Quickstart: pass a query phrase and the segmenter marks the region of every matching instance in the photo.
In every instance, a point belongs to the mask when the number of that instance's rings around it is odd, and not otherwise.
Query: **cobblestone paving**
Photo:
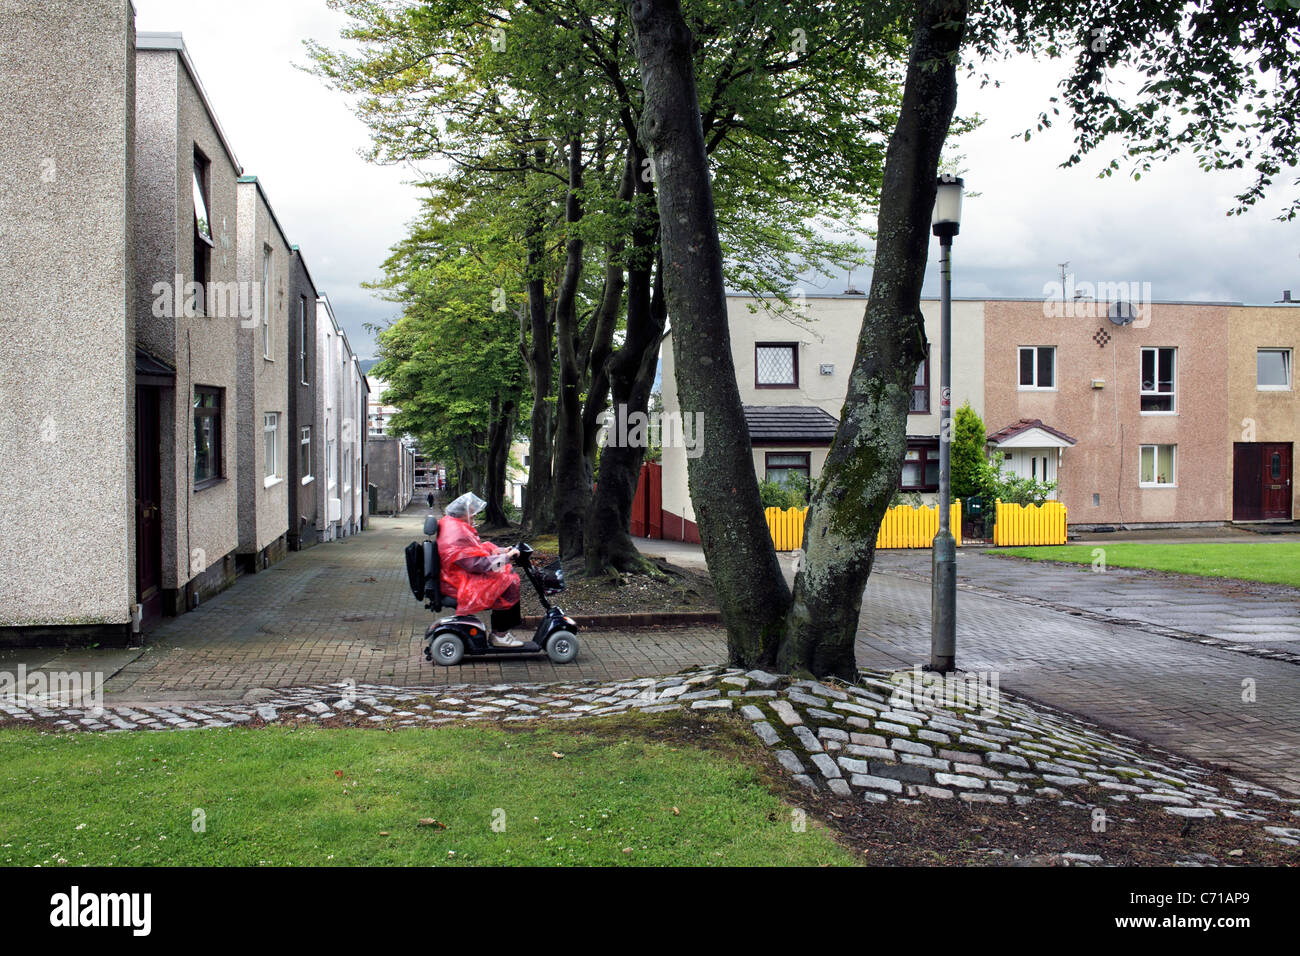
[[[1166,813],[1191,820],[1216,817],[1263,829],[1268,840],[1300,847],[1300,801],[1239,778],[1215,776],[1205,767],[1049,708],[1003,694],[996,686],[966,682],[937,686],[918,672],[867,673],[859,685],[790,680],[773,674],[712,666],[661,679],[535,684],[467,684],[425,689],[345,683],[285,691],[264,702],[209,706],[112,705],[100,711],[36,704],[0,704],[11,722],[29,723],[69,732],[185,729],[300,721],[355,726],[415,727],[467,721],[569,720],[635,711],[647,713],[673,711],[738,712],[786,771],[803,786],[870,801],[956,800],[994,804],[1052,801],[1097,815],[1124,814],[1124,804],[1142,802],[1160,805]],[[1077,856],[1073,863],[1105,863],[1101,856]]]

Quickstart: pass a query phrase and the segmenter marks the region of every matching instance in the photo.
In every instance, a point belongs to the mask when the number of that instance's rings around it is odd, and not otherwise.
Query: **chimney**
[[[1293,303],[1291,295],[1291,290],[1284,290],[1280,302],[1289,304]]]

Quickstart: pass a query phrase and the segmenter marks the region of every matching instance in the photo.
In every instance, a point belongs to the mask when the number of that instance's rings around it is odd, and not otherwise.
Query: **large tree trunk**
[[[607,366],[613,409],[612,436],[617,437],[620,420],[626,422],[632,414],[646,414],[666,318],[662,261],[651,280],[658,230],[653,181],[635,176],[637,202],[633,216],[633,248],[628,271],[626,334],[622,346],[611,356]],[[639,443],[627,445],[608,440],[601,453],[598,482],[586,520],[584,555],[587,575],[598,575],[613,569],[626,572],[641,571],[646,564],[630,535],[630,516],[646,448]],[[635,142],[629,152],[629,169],[641,169],[644,153]]]
[[[527,329],[521,329],[521,337],[526,339],[525,357],[529,372],[533,398],[530,432],[529,471],[523,508],[522,525],[528,534],[546,533],[554,529],[554,499],[552,479],[552,453],[553,429],[550,402],[553,358],[552,354],[553,320],[549,311],[541,269],[544,256],[544,238],[541,223],[530,225],[526,236],[528,273],[527,283],[528,299]]]
[[[731,352],[720,245],[693,70],[691,34],[683,20],[678,0],[631,0],[631,11],[636,30],[637,56],[644,94],[640,139],[651,151],[658,184],[658,203],[666,299],[673,326],[677,386],[683,413],[705,412],[702,454],[688,460],[688,482],[704,551],[727,628],[729,659],[736,665],[767,664],[774,660],[790,599],[764,518]]]
[[[583,212],[579,194],[582,187],[581,142],[576,138],[569,143],[569,184],[566,208],[566,220],[568,227],[564,272],[556,300],[556,330],[560,378],[558,394],[554,468],[555,478],[555,513],[561,559],[574,559],[582,553],[582,524],[590,496],[590,473],[584,451],[582,412],[582,397],[585,375],[579,361],[576,298],[583,267],[584,242],[578,229]]]
[[[635,496],[646,449],[640,442],[623,444],[616,442],[606,444],[601,454],[598,485],[587,517],[585,562],[587,575],[604,573],[611,568],[626,572],[644,570],[645,561],[630,535],[631,506]],[[634,269],[629,276],[629,304],[627,334],[624,344],[611,359],[611,390],[615,416],[614,427],[619,428],[618,420],[628,421],[631,416],[647,413],[667,311],[662,285],[662,267],[661,263],[655,279],[653,295],[649,294],[649,274],[638,275]],[[634,286],[646,286],[644,296]]]
[[[840,425],[817,485],[804,526],[804,558],[777,663],[782,670],[855,678],[854,646],[864,590],[871,570],[879,525],[897,487],[906,447],[906,420],[914,371],[925,354],[925,337],[920,305],[940,155],[956,105],[956,54],[960,48],[967,10],[964,0],[925,0],[918,2],[903,102],[887,152],[872,283]]]
[[[494,409],[493,421],[489,430],[486,473],[487,472],[485,520],[488,526],[496,527],[508,525],[509,521],[504,510],[504,493],[511,440],[515,424],[516,402],[512,397],[500,401],[500,406]]]

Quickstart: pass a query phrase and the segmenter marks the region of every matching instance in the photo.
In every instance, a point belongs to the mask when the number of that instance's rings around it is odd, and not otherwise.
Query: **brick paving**
[[[264,689],[350,680],[402,686],[473,682],[538,682],[587,679],[606,680],[667,674],[695,664],[718,663],[722,653],[719,634],[713,629],[668,629],[631,635],[608,631],[582,631],[582,653],[576,662],[558,667],[544,657],[496,658],[451,669],[433,666],[423,659],[423,634],[435,617],[413,598],[407,586],[403,550],[409,541],[421,536],[424,502],[401,516],[373,518],[369,531],[293,554],[266,571],[241,578],[234,586],[188,614],[169,621],[150,634],[144,652],[104,683],[107,697],[122,700],[238,700]]]

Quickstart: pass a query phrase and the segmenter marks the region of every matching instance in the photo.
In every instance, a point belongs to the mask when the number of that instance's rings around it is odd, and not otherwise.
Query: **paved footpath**
[[[358,682],[403,686],[474,682],[539,682],[589,679],[606,680],[669,674],[695,664],[716,664],[721,658],[720,638],[714,630],[678,629],[631,635],[610,631],[583,631],[581,657],[571,665],[555,666],[546,658],[495,659],[451,669],[436,667],[423,659],[423,635],[434,616],[413,598],[407,584],[403,550],[409,541],[420,538],[425,509],[423,501],[399,517],[374,517],[369,531],[292,554],[266,571],[241,577],[232,588],[149,634],[144,651],[106,680],[105,692],[110,701],[211,701],[253,699],[275,688],[353,680]]]

